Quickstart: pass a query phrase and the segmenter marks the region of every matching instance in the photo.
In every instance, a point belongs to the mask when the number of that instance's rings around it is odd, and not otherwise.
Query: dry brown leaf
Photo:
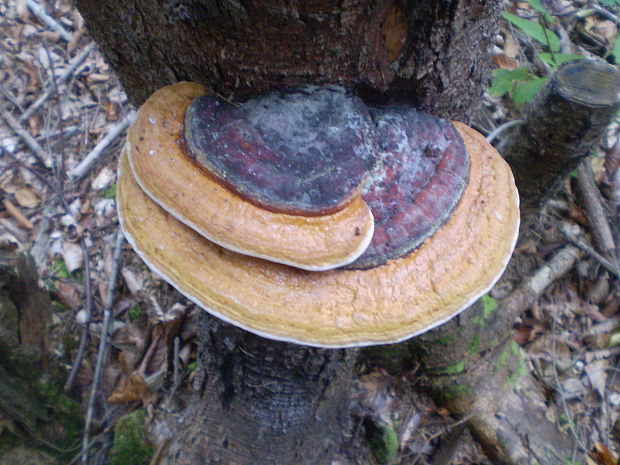
[[[598,441],[595,445],[595,450],[591,454],[597,465],[618,465],[618,458],[603,444]]]
[[[48,31],[41,31],[40,36],[48,40],[53,43],[58,43],[61,37],[61,33],[59,32],[52,31],[46,30]]]
[[[121,273],[130,292],[135,295],[144,288],[144,280],[131,270],[126,267],[122,267]]]
[[[492,61],[497,67],[502,69],[513,70],[519,67],[519,64],[517,60],[509,57],[505,54],[497,54],[492,57]]]
[[[110,167],[107,166],[100,170],[100,171],[97,175],[92,181],[91,186],[95,191],[97,191],[105,189],[111,185],[115,179],[116,176],[114,172]]]
[[[603,20],[595,23],[590,32],[598,37],[605,43],[609,46],[613,43],[616,37],[618,32],[616,24],[612,21],[608,20]]]
[[[16,190],[14,194],[16,200],[20,206],[28,208],[35,208],[40,204],[39,199],[37,195],[34,190],[28,187],[23,187]]]
[[[506,31],[505,33],[504,50],[505,55],[510,58],[514,59],[518,56],[520,52],[520,48],[518,42],[510,32]]]
[[[117,121],[119,117],[121,108],[119,104],[115,102],[107,101],[105,102],[104,103],[104,108],[108,121]]]
[[[78,244],[66,241],[63,241],[61,253],[65,264],[70,274],[82,267],[84,262],[84,256],[82,247]]]
[[[90,75],[89,73],[87,80],[94,83],[99,82],[106,82],[111,77],[107,74],[95,73],[91,73]]]
[[[137,373],[134,373],[128,378],[124,376],[120,383],[107,400],[111,403],[126,403],[138,401],[146,401],[149,394],[149,391],[145,381],[142,375]]]
[[[610,367],[609,360],[605,359],[598,359],[586,364],[585,369],[587,375],[590,380],[593,389],[604,399],[606,390],[607,375],[607,371]]]
[[[119,365],[123,374],[127,377],[130,377],[131,373],[133,372],[137,362],[137,358],[135,354],[131,351],[122,351],[119,355]]]
[[[74,311],[79,309],[82,304],[81,294],[76,285],[75,284],[66,282],[60,280],[55,283],[58,293],[58,295],[62,303]]]

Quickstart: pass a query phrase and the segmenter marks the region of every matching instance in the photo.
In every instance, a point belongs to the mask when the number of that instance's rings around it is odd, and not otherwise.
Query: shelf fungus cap
[[[230,250],[307,270],[320,271],[338,267],[352,262],[366,249],[373,235],[374,223],[371,211],[361,196],[362,175],[358,176],[358,186],[351,185],[338,208],[327,213],[320,211],[302,212],[282,212],[262,206],[232,190],[229,185],[221,182],[215,174],[188,155],[187,144],[183,136],[184,116],[188,107],[196,99],[207,94],[207,89],[199,84],[182,82],[158,90],[143,104],[128,132],[127,151],[133,175],[145,193],[173,216],[208,239]],[[238,121],[233,129],[219,131],[234,136],[240,131]],[[224,149],[221,137],[214,144],[214,149]],[[367,163],[353,158],[351,165]],[[206,100],[210,106],[221,101]],[[247,158],[243,153],[237,159]]]
[[[511,171],[499,154],[474,130],[457,123],[457,127],[471,156],[468,182],[451,215],[442,226],[420,246],[405,256],[369,269],[348,270],[340,269],[318,273],[306,271],[238,254],[214,244],[175,219],[146,196],[135,181],[124,153],[121,161],[117,194],[120,222],[129,242],[146,263],[186,296],[204,309],[228,322],[269,338],[319,347],[344,347],[394,343],[426,331],[450,319],[490,289],[505,268],[515,244],[519,219],[518,198]]]

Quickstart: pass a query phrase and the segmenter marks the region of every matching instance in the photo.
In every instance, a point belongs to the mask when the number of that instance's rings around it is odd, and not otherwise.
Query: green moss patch
[[[146,440],[144,432],[144,424],[145,414],[144,410],[138,410],[122,416],[115,427],[114,441],[110,465],[139,465],[148,464],[155,450]]]

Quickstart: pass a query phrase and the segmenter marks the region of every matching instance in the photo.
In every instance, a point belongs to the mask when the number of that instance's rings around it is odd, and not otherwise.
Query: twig
[[[502,305],[503,309],[516,317],[523,313],[527,308],[532,306],[546,287],[569,271],[583,254],[577,247],[567,245],[555,254],[545,265],[540,268],[530,277],[523,280],[519,287],[503,300]]]
[[[113,267],[109,278],[106,296],[106,305],[104,311],[103,327],[101,335],[99,347],[88,404],[86,416],[84,434],[82,442],[82,453],[81,460],[84,465],[88,465],[89,459],[89,442],[90,428],[92,421],[95,399],[98,393],[103,363],[109,342],[110,336],[109,332],[112,320],[112,311],[113,303],[116,291],[116,285],[124,236],[120,228],[117,233],[113,258]]]
[[[61,134],[60,140],[64,143],[64,139],[62,135],[63,131],[62,103],[57,81],[52,57],[46,42],[44,40],[43,44],[49,64],[52,87],[53,90],[56,94],[56,107],[58,123]],[[57,179],[58,190],[64,195],[65,160],[64,153],[64,144],[58,152],[59,158],[59,162],[55,164],[55,168]]]
[[[86,346],[89,336],[89,328],[92,316],[92,293],[91,288],[89,258],[88,249],[84,237],[82,237],[80,242],[83,252],[85,258],[84,263],[84,283],[86,303],[85,308],[85,319],[86,323],[82,331],[81,337],[77,354],[73,363],[71,371],[64,386],[64,391],[70,391],[80,368],[84,355]]]
[[[486,140],[490,143],[500,134],[506,130],[511,128],[517,126],[524,124],[526,120],[513,120],[505,123],[499,126],[486,136]]]
[[[44,9],[37,3],[33,0],[26,0],[26,4],[33,14],[46,24],[53,30],[59,33],[62,39],[68,42],[71,40],[72,36],[68,31],[53,18],[46,13]]]
[[[617,279],[620,279],[620,270],[611,262],[601,255],[591,246],[571,231],[569,226],[565,224],[560,227],[562,233],[569,241],[592,257],[611,273],[616,276]]]
[[[80,179],[92,168],[104,151],[122,132],[126,130],[135,117],[135,111],[130,111],[122,120],[110,129],[106,135],[76,167],[71,172],[71,177],[75,179]]]
[[[559,378],[558,372],[556,352],[556,339],[555,336],[552,340],[553,345],[552,350],[552,362],[554,379],[557,387],[556,391],[557,391],[560,397],[562,408],[568,424],[568,426],[577,444],[579,444],[584,451],[587,449],[581,437],[577,433],[571,412],[569,411]],[[556,333],[555,327],[557,322],[553,320],[552,334]]]
[[[70,77],[71,77],[76,70],[83,62],[94,48],[96,44],[92,43],[83,50],[71,63],[65,71],[57,80],[57,86],[63,83]],[[47,100],[52,94],[54,90],[54,85],[48,87],[38,99],[26,109],[19,119],[20,122],[23,122],[32,116]]]
[[[4,199],[3,202],[4,206],[9,214],[13,216],[20,226],[26,229],[32,229],[33,225],[20,211],[15,205],[7,199]]]
[[[603,204],[603,200],[595,182],[591,166],[590,160],[586,159],[580,165],[578,169],[577,185],[582,195],[585,212],[592,230],[593,237],[598,248],[611,262],[615,262],[616,251],[616,247],[614,239]]]
[[[51,170],[52,166],[51,158],[32,136],[29,134],[13,116],[9,111],[2,111],[2,117],[16,134],[25,142],[32,151],[35,158],[47,168]]]
[[[615,15],[611,12],[603,8],[595,3],[593,3],[592,8],[593,9],[598,13],[608,19],[614,22],[618,25],[620,25],[620,19]]]
[[[23,109],[20,104],[12,93],[7,89],[4,86],[0,85],[0,92],[21,112],[23,112]]]
[[[165,438],[159,443],[155,453],[148,465],[158,465],[160,464],[167,449],[171,441],[171,438]]]
[[[17,226],[11,221],[7,218],[0,218],[0,225],[4,227],[6,231],[13,235],[20,243],[24,243],[28,241],[30,235],[25,231]]]

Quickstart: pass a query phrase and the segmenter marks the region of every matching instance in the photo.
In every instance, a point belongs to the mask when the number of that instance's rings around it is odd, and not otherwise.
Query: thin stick
[[[23,112],[23,109],[20,104],[12,93],[7,89],[4,86],[0,85],[0,92],[21,112]]]
[[[591,246],[571,231],[567,225],[562,225],[560,229],[562,233],[569,241],[592,257],[611,273],[616,276],[617,279],[620,279],[620,270],[615,265],[600,254]]]
[[[112,309],[116,291],[116,285],[124,236],[120,228],[117,233],[113,258],[113,267],[109,278],[106,296],[106,305],[104,312],[103,326],[92,384],[91,391],[89,398],[85,423],[85,428],[82,443],[82,455],[81,460],[84,465],[88,465],[89,459],[89,442],[90,428],[92,421],[95,399],[98,393],[103,363],[109,342],[110,336],[109,332],[112,320]]]
[[[606,211],[603,205],[603,200],[596,184],[589,159],[585,159],[580,165],[578,169],[577,185],[582,195],[583,204],[588,222],[592,229],[592,233],[595,243],[600,251],[611,261],[614,262],[616,255],[616,247],[612,231],[607,219]]]
[[[70,391],[80,368],[84,355],[87,342],[89,338],[89,327],[92,316],[92,297],[89,258],[88,249],[84,237],[82,237],[80,242],[83,252],[85,258],[84,263],[84,285],[86,297],[85,318],[86,323],[82,331],[81,337],[77,354],[73,363],[71,371],[64,386],[64,391]]]
[[[525,120],[512,120],[514,121],[509,121],[499,126],[486,136],[486,140],[490,143],[500,134],[506,130],[513,127],[525,124]]]
[[[33,0],[26,0],[26,4],[31,11],[36,16],[53,30],[59,33],[62,39],[68,42],[71,40],[72,36],[68,31],[53,18],[47,14],[43,8],[37,3]]]
[[[522,314],[526,309],[534,304],[545,288],[565,274],[573,267],[575,263],[583,254],[577,247],[568,245],[553,255],[551,259],[541,267],[532,275],[524,280],[517,289],[504,299],[502,303],[502,310],[516,317]]]
[[[130,111],[122,120],[110,129],[106,135],[76,167],[70,173],[71,177],[75,179],[80,179],[92,168],[104,151],[131,123],[135,117],[135,111]]]
[[[52,57],[46,42],[43,42],[49,65],[52,86],[52,90],[56,93],[56,106],[59,129],[61,133],[60,141],[64,143],[64,139],[62,135],[63,127],[62,107],[62,103],[57,81]],[[64,190],[65,164],[64,149],[64,144],[58,152],[59,158],[59,163],[56,163],[56,172],[58,188],[62,194]]]
[[[52,166],[51,158],[32,136],[25,130],[9,111],[2,111],[2,117],[16,134],[21,138],[32,151],[35,158],[47,168],[51,170]]]
[[[22,227],[26,229],[32,229],[33,225],[21,212],[14,204],[7,199],[4,199],[3,202],[4,206],[9,214],[14,217],[18,224]]]
[[[592,5],[592,9],[593,9],[601,15],[614,22],[618,25],[620,25],[620,19],[615,15],[611,12],[601,7],[595,3]]]
[[[73,75],[76,70],[84,61],[95,47],[95,43],[91,43],[74,59],[65,71],[57,80],[57,86],[63,83]],[[18,121],[23,122],[29,118],[44,104],[54,91],[54,85],[48,87],[40,97],[25,110]]]

